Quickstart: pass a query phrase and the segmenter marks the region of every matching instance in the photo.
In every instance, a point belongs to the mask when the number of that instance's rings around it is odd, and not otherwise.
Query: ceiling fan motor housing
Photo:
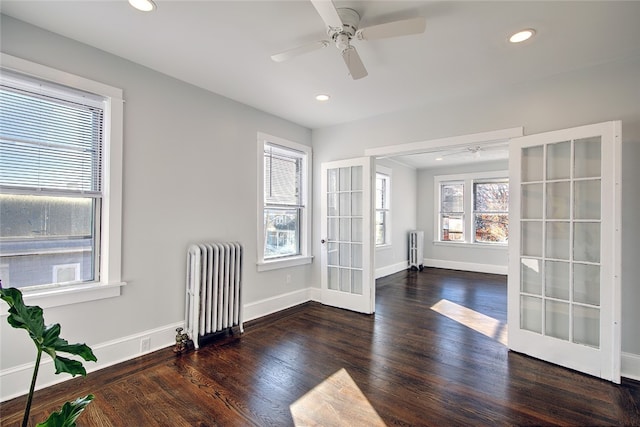
[[[356,32],[360,21],[360,16],[355,10],[347,8],[340,8],[336,10],[343,24],[342,31],[335,31],[331,29],[328,30],[328,34],[336,44],[336,46],[339,50],[343,51],[349,47],[349,42]]]

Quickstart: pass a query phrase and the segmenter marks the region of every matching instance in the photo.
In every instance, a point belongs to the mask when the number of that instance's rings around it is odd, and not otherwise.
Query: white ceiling
[[[457,166],[465,164],[507,160],[509,156],[508,144],[504,143],[486,146],[481,148],[474,144],[465,147],[434,151],[417,154],[402,155],[392,156],[391,159],[413,168],[418,169],[422,169]]]
[[[270,55],[314,41],[326,39],[323,22],[309,0],[269,1],[176,1],[156,0],[157,9],[149,14],[130,8],[127,1],[49,1],[1,0],[0,7],[2,13],[93,46],[187,82],[313,129],[436,103],[448,98],[493,91],[505,91],[513,85],[640,54],[640,2],[514,1],[334,1],[336,7],[351,7],[361,15],[361,27],[423,15],[427,22],[425,34],[384,40],[353,42],[369,72],[369,77],[355,81],[350,78],[338,50],[333,46],[279,63],[272,62]],[[530,27],[537,29],[537,37],[520,45],[509,44],[506,39],[513,31]],[[313,97],[319,93],[331,94],[330,102],[318,103]]]

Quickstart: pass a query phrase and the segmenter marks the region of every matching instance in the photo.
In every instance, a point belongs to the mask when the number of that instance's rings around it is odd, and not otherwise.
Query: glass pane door
[[[520,249],[521,276],[520,281],[521,314],[520,327],[529,331],[567,341],[599,348],[599,329],[588,326],[599,325],[600,311],[600,252],[601,136],[530,146],[522,149],[521,186],[521,213],[522,245]]]
[[[332,169],[327,170],[327,180],[328,190],[326,194],[328,207],[326,244],[328,248],[328,289],[361,295],[363,286],[362,281],[362,225],[363,219],[362,202],[363,196],[362,173],[362,166],[352,166]]]
[[[323,260],[322,268],[323,278],[323,303],[368,313],[373,312],[372,302],[373,280],[371,256],[373,231],[371,217],[373,211],[371,204],[371,159],[362,158],[323,164],[322,176],[323,182],[322,230]]]
[[[510,249],[509,286],[509,348],[571,368],[619,382],[619,318],[620,314],[619,279],[615,272],[619,262],[616,257],[621,238],[615,226],[617,216],[616,184],[620,168],[616,166],[620,132],[618,121],[518,138],[513,141],[510,153],[510,181],[512,194],[518,192],[510,207],[512,222]]]

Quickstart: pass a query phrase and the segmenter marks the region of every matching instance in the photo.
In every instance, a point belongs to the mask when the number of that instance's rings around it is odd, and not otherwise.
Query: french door
[[[322,163],[321,240],[322,244],[321,261],[321,299],[324,304],[369,314],[375,312],[375,278],[373,272],[374,248],[373,241],[373,212],[372,183],[374,167],[374,159],[369,157]]]
[[[508,296],[509,349],[618,383],[620,379],[620,176],[620,122],[608,122],[512,139],[510,145],[510,216]]]

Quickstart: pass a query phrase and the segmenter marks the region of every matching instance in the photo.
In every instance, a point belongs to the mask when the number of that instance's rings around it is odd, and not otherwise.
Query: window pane
[[[475,214],[475,241],[478,242],[501,243],[506,243],[508,240],[508,214]]]
[[[0,110],[3,114],[0,129],[0,184],[4,193],[0,195],[0,266],[4,286],[26,287],[99,280],[98,266],[99,252],[99,223],[102,195],[104,120],[104,98],[51,83],[35,81],[17,74],[3,75],[0,93]],[[27,85],[22,85],[24,80],[30,81]],[[20,187],[20,194],[13,189]]]
[[[383,199],[384,201],[384,180],[378,177],[376,180],[376,194],[375,205],[376,209],[382,209],[384,204]]]
[[[575,140],[575,152],[574,177],[576,178],[591,177],[599,177],[601,174],[601,136]]]
[[[0,111],[2,111],[2,126],[0,126],[0,184],[6,186],[42,188],[70,191],[101,192],[102,165],[103,111],[96,107],[73,103],[60,99],[2,86],[0,90]]]
[[[375,213],[376,217],[375,234],[376,241],[376,245],[380,245],[385,243],[385,230],[386,224],[385,217],[386,211],[378,211]]]
[[[446,241],[464,241],[464,222],[463,215],[456,215],[442,214],[441,217],[441,240]]]
[[[375,205],[377,210],[375,214],[375,241],[376,245],[382,245],[387,243],[386,233],[387,234],[386,226],[388,218],[387,213],[389,210],[389,200],[388,196],[389,188],[389,176],[381,173],[376,173],[376,196]]]
[[[265,259],[286,256],[297,255],[300,253],[299,242],[299,231],[300,209],[265,208],[264,213],[265,219],[265,242],[264,255]]]
[[[441,212],[464,212],[464,184],[441,184]]]
[[[388,209],[387,194],[387,175],[377,174],[376,179],[376,209]]]
[[[24,195],[0,194],[0,263],[6,268],[3,278],[3,286],[22,287],[84,281],[91,281],[95,279],[94,256],[96,238],[94,234],[95,213],[99,207],[99,199]]]
[[[266,204],[278,204],[299,205],[301,198],[301,158],[296,156],[283,154],[282,149],[278,149],[270,146],[266,146],[264,157],[264,199]]]
[[[506,182],[492,182],[488,183],[474,183],[474,210],[478,212],[507,212],[509,203],[509,184]]]

